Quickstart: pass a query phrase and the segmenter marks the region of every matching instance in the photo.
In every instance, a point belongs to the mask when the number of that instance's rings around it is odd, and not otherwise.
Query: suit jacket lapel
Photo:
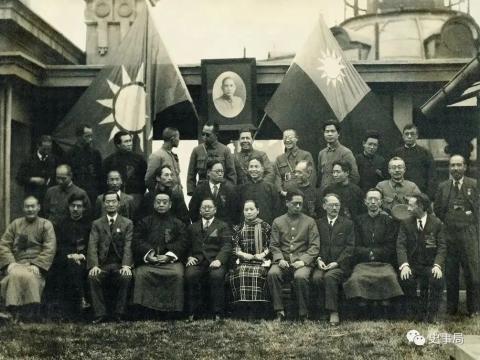
[[[123,221],[120,215],[117,215],[117,217],[113,225],[113,231],[115,231],[111,234],[111,238],[114,250],[120,258],[120,253],[118,247],[117,249],[117,244],[115,240],[113,235],[115,234],[116,229],[121,229]]]
[[[217,229],[217,224],[216,217],[212,222],[208,228],[206,232],[204,232],[204,238],[205,240],[211,235],[213,231]],[[203,224],[203,218],[202,220],[202,226]]]
[[[342,216],[341,218],[340,215],[335,222],[333,226],[332,237],[335,233],[335,236],[339,231],[344,220]]]

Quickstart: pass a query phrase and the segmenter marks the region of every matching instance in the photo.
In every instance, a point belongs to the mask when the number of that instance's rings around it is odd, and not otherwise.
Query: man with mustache
[[[435,163],[431,152],[427,149],[417,144],[418,134],[418,130],[416,126],[412,124],[407,124],[403,129],[403,137],[404,145],[396,149],[392,155],[400,157],[405,161],[406,167],[405,179],[415,182],[421,191],[433,198],[436,188],[436,172]]]
[[[400,157],[393,157],[388,164],[388,169],[391,179],[379,182],[376,187],[381,190],[384,196],[383,208],[390,213],[393,207],[398,204],[408,204],[408,198],[416,194],[420,194],[420,190],[416,184],[410,181],[404,179],[405,169],[406,171],[405,162]]]
[[[184,263],[187,247],[186,226],[171,214],[171,200],[168,193],[159,193],[155,196],[153,213],[139,221],[135,227],[133,245],[133,253],[136,260],[135,279],[133,295],[133,303],[153,310],[171,313],[178,313],[184,310]]]
[[[230,118],[237,116],[243,109],[244,105],[243,99],[240,97],[235,95],[236,87],[235,82],[232,77],[228,76],[222,80],[222,84],[221,88],[223,93],[219,98],[214,99],[214,104],[216,108],[221,115],[225,117]]]
[[[287,187],[288,190],[300,190],[304,195],[304,202],[302,210],[303,213],[315,219],[319,218],[323,212],[321,195],[319,190],[314,184],[310,183],[311,173],[314,172],[314,165],[305,160],[299,161],[295,167],[294,176],[294,182],[290,183]]]
[[[377,316],[379,311],[383,316],[388,314],[390,299],[403,295],[403,292],[398,282],[396,272],[394,267],[396,263],[395,254],[396,239],[395,234],[392,230],[393,224],[393,219],[382,211],[381,207],[383,196],[380,190],[373,188],[366,192],[364,202],[368,210],[367,214],[361,214],[354,220],[355,234],[355,245],[352,259],[353,271],[351,276],[343,285],[346,299],[356,299],[359,306],[370,319],[372,312]],[[375,306],[368,309],[368,305],[376,304],[381,306]]]
[[[459,268],[461,265],[465,277],[467,300],[467,309],[470,316],[478,316],[480,309],[480,243],[478,227],[478,202],[479,196],[476,180],[465,176],[466,166],[465,159],[459,155],[452,155],[449,162],[450,179],[440,183],[435,199],[434,210],[438,217],[445,223],[447,232],[446,280],[447,290],[447,312],[453,315],[458,311],[459,291]]]
[[[344,280],[349,276],[351,269],[351,259],[355,242],[354,237],[354,228],[351,220],[340,215],[341,201],[338,195],[331,193],[325,195],[323,202],[323,206],[327,216],[317,220],[317,225],[321,240],[319,255],[317,259],[317,267],[314,272],[312,278],[312,282],[318,295],[318,300],[321,310],[327,310],[329,313],[329,322],[331,326],[337,326],[340,322],[338,307],[339,299],[339,290]]]
[[[408,211],[412,216],[401,222],[396,244],[397,257],[400,273],[400,283],[409,303],[407,309],[415,311],[416,320],[421,321],[425,320],[431,323],[437,323],[437,315],[443,290],[444,280],[443,274],[446,252],[446,243],[444,225],[436,216],[430,213],[430,201],[427,195],[422,193],[414,195],[408,199]],[[420,298],[417,297],[417,286],[420,286]]]
[[[279,192],[285,198],[287,191],[287,186],[294,183],[294,179],[295,167],[300,161],[304,160],[312,164],[314,164],[312,155],[308,152],[301,149],[297,146],[298,136],[294,129],[288,129],[283,132],[283,141],[285,148],[285,153],[278,156],[275,161],[274,165],[275,183]],[[316,183],[316,175],[314,170],[310,175],[309,181],[312,185]]]

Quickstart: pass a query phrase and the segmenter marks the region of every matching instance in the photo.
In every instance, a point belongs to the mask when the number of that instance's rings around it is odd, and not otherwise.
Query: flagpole
[[[256,131],[253,137],[253,140],[255,140],[257,135],[259,132],[266,118],[267,113],[265,112]]]
[[[150,71],[148,58],[149,52],[148,48],[149,24],[149,1],[145,1],[146,10],[146,27],[145,32],[144,55],[144,81],[147,98],[148,108],[148,118],[145,124],[144,139],[144,147],[143,151],[147,159],[151,151],[152,145],[150,139],[150,134],[153,129],[153,121],[152,102],[151,85],[148,81],[149,77],[149,71]]]

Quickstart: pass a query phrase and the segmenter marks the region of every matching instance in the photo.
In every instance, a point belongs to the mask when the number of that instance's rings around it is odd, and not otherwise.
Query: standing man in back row
[[[138,154],[133,151],[133,146],[132,135],[129,133],[124,131],[120,131],[114,135],[113,141],[116,148],[116,151],[105,159],[103,163],[104,184],[106,183],[107,175],[111,170],[117,170],[120,172],[124,185],[124,192],[132,196],[134,201],[134,210],[137,209],[142,199],[145,192],[145,176],[147,165],[142,155]]]
[[[237,181],[237,177],[235,169],[234,158],[228,147],[222,144],[218,140],[218,133],[219,129],[218,124],[211,122],[207,122],[202,129],[202,137],[203,143],[194,148],[191,155],[188,169],[187,182],[187,194],[191,196],[199,183],[207,180],[207,163],[210,161],[221,161],[225,174],[225,179],[229,181],[232,185],[236,185]]]
[[[240,129],[239,135],[240,151],[234,154],[235,166],[237,177],[237,184],[240,185],[251,182],[251,179],[248,174],[249,161],[254,158],[258,158],[262,160],[264,171],[263,180],[268,183],[274,183],[274,174],[272,165],[267,155],[264,151],[257,150],[253,148],[253,136],[252,131],[248,128]]]
[[[178,147],[180,139],[180,134],[178,128],[168,127],[162,131],[162,138],[164,142],[160,148],[151,154],[148,160],[147,170],[145,176],[145,182],[149,190],[151,191],[156,187],[155,171],[165,165],[169,166],[172,172],[173,178],[173,184],[172,188],[182,190],[180,178],[180,169],[178,155],[172,151],[174,148]]]
[[[295,168],[298,163],[303,160],[310,164],[314,164],[312,155],[307,151],[302,150],[297,146],[298,136],[294,129],[288,129],[283,132],[283,141],[285,148],[285,153],[278,156],[275,161],[274,165],[275,183],[279,192],[284,198],[286,195],[288,186],[296,184],[294,176],[295,176]],[[316,184],[316,176],[315,171],[311,171],[309,179],[309,184]]]
[[[404,160],[406,167],[405,179],[414,182],[422,192],[426,193],[430,198],[434,197],[436,189],[436,170],[433,157],[430,151],[423,147],[417,144],[418,134],[418,130],[416,126],[412,124],[407,124],[403,130],[403,137],[404,145],[395,150],[392,157],[395,156],[402,158]]]
[[[351,150],[346,147],[339,142],[339,138],[341,129],[340,124],[338,121],[332,119],[327,121],[323,125],[324,137],[327,144],[327,147],[321,150],[318,156],[318,182],[321,192],[328,186],[334,183],[333,174],[333,163],[336,161],[341,161],[349,163],[351,167],[351,171],[349,175],[351,183],[358,184],[359,180],[359,174],[355,158]]]

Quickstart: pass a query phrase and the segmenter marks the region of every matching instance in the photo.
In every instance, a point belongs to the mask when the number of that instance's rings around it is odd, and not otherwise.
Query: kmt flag
[[[314,158],[321,148],[325,146],[321,123],[330,119],[336,119],[341,122],[342,129],[340,141],[355,152],[360,151],[362,143],[362,137],[368,129],[375,129],[379,131],[385,141],[397,144],[401,139],[401,135],[389,114],[384,111],[375,96],[356,70],[347,60],[340,47],[321,16],[318,22],[303,47],[296,55],[283,80],[267,105],[265,111],[268,116],[282,131],[289,128],[295,129],[300,138],[299,145],[313,154]]]
[[[190,95],[177,66],[173,63],[163,42],[146,7],[138,13],[136,20],[123,40],[116,50],[109,55],[107,63],[77,102],[55,130],[53,135],[56,141],[63,147],[67,148],[76,142],[75,129],[77,125],[83,123],[92,126],[94,133],[94,146],[105,156],[113,151],[113,136],[120,130],[129,131],[134,137],[135,150],[139,152],[148,152],[149,144],[152,137],[152,123],[159,113],[177,104],[188,102],[191,107],[193,116],[197,117]]]

